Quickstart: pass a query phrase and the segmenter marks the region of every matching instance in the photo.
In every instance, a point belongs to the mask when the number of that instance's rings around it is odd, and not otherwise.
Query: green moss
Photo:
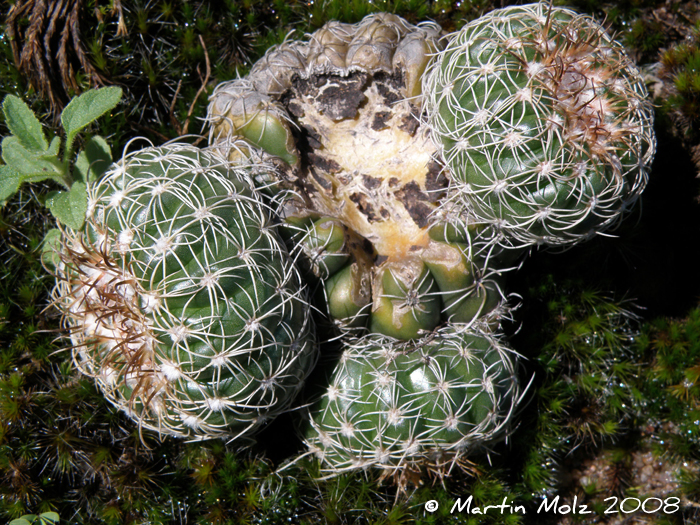
[[[528,300],[541,304],[541,331],[534,330],[515,347],[530,350],[525,355],[536,362],[533,402],[524,417],[522,435],[516,438],[516,443],[527,444],[523,450],[522,481],[530,491],[548,494],[559,486],[565,455],[572,449],[591,450],[620,437],[621,428],[638,412],[640,394],[635,379],[641,367],[633,360],[632,347],[638,332],[638,317],[625,305],[572,281],[555,282],[551,274],[539,285],[530,289]]]
[[[274,423],[255,449],[243,453],[220,441],[190,444],[140,433],[124,416],[110,409],[89,378],[79,377],[62,342],[54,342],[59,319],[44,309],[52,279],[41,266],[36,248],[50,222],[39,205],[46,188],[31,187],[0,211],[0,523],[30,513],[55,511],[70,524],[97,523],[363,523],[537,523],[535,511],[543,495],[565,491],[561,478],[573,462],[591,458],[606,446],[622,474],[648,426],[656,454],[690,465],[681,472],[679,494],[694,502],[700,499],[697,471],[692,468],[700,459],[700,309],[676,318],[636,320],[625,303],[591,291],[592,283],[568,281],[572,269],[554,261],[541,278],[531,262],[521,271],[534,276],[529,289],[522,290],[524,307],[514,313],[522,325],[512,344],[528,358],[528,372],[536,372],[519,430],[508,444],[497,445],[491,457],[474,460],[471,476],[455,473],[440,483],[419,486],[402,496],[367,473],[345,474],[321,481],[317,462],[305,458],[277,473],[277,468],[300,449],[289,420]],[[82,33],[91,61],[108,82],[124,85],[128,93],[124,110],[107,117],[99,134],[109,137],[116,156],[130,138],[144,134],[157,144],[177,133],[173,120],[183,127],[206,73],[206,55],[211,67],[210,80],[191,111],[189,131],[199,133],[210,87],[245,71],[271,44],[280,42],[292,29],[298,34],[318,28],[331,17],[354,23],[370,11],[390,10],[414,23],[431,17],[452,31],[494,5],[489,0],[420,2],[412,0],[371,2],[350,0],[267,2],[229,0],[218,2],[135,2],[122,12],[127,35],[118,34],[119,17],[106,2],[85,2]],[[661,102],[666,113],[677,111],[688,119],[690,136],[696,136],[700,111],[700,61],[697,32],[690,42],[671,47],[662,59],[677,93]],[[644,61],[652,61],[660,28],[639,16],[661,3],[626,1],[610,8],[609,2],[583,0],[565,3],[607,18]],[[47,102],[39,99],[12,63],[10,42],[0,38],[0,92],[21,95],[48,121]],[[504,498],[527,506],[528,516],[492,514],[486,517],[449,512],[456,500],[472,494],[476,505],[499,504]],[[697,511],[686,507],[675,516],[654,515],[659,524],[697,523]],[[608,496],[607,488],[590,485],[583,488],[587,502]],[[678,257],[689,242],[657,257]],[[425,511],[426,501],[437,500],[438,512]],[[673,224],[695,238],[688,224]],[[609,253],[598,244],[600,259]],[[607,285],[614,277],[607,275],[600,279]],[[283,435],[284,448],[274,434]]]
[[[657,444],[660,450],[681,460],[700,460],[700,309],[693,309],[684,320],[677,320],[664,318],[655,320],[646,326],[644,337],[639,340],[640,357],[651,364],[645,369],[641,388],[646,401],[645,415],[655,420],[669,422],[658,435]]]
[[[692,142],[697,142],[699,135],[700,127],[700,23],[696,23],[691,29],[689,37],[682,41],[671,46],[660,54],[660,68],[659,76],[665,83],[665,91],[660,102],[662,112],[671,116],[675,123],[676,127],[684,137]]]

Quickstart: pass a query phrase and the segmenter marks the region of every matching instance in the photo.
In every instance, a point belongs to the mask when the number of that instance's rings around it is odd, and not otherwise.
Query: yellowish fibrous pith
[[[376,109],[386,107],[386,102],[373,82],[364,92],[366,99],[359,108],[355,118],[333,119],[313,97],[303,99],[304,116],[300,120],[301,125],[316,131],[321,137],[321,146],[315,150],[308,167],[315,173],[306,178],[317,190],[311,198],[316,211],[322,214],[335,217],[364,238],[371,242],[378,255],[398,260],[427,246],[429,242],[427,231],[428,216],[435,208],[439,198],[430,190],[429,167],[436,149],[414,114],[416,108],[404,100],[396,101],[389,112]],[[321,165],[314,165],[313,158],[322,157]]]

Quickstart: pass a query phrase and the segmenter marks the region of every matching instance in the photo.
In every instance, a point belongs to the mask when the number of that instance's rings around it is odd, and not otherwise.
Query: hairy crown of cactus
[[[652,107],[640,72],[626,55],[623,47],[612,39],[595,19],[541,3],[496,10],[470,23],[450,39],[425,76],[423,91],[428,100],[430,130],[451,173],[451,198],[462,203],[463,209],[494,226],[504,245],[573,244],[616,225],[644,189],[655,148]]]
[[[61,309],[72,340],[75,363],[85,373],[93,377],[109,401],[147,429],[196,440],[218,437],[246,437],[288,406],[316,361],[315,336],[305,289],[258,193],[251,189],[250,167],[240,164],[236,169],[214,152],[176,143],[130,153],[112,167],[102,180],[89,188],[89,202],[85,232],[64,232],[54,300]]]
[[[433,53],[439,49],[440,27],[430,22],[414,26],[393,14],[373,14],[356,24],[329,22],[303,42],[287,42],[269,51],[252,69],[249,76],[219,85],[212,96],[209,111],[212,144],[233,136],[243,137],[278,159],[278,178],[269,184],[279,191],[280,212],[289,226],[299,233],[293,237],[315,274],[323,280],[330,312],[342,329],[368,325],[371,331],[406,340],[428,333],[445,321],[468,322],[493,309],[501,299],[498,282],[485,269],[486,263],[472,254],[472,228],[466,220],[446,214],[440,205],[448,183],[434,157],[437,150],[420,118],[422,110],[421,79]]]
[[[491,443],[508,435],[521,394],[516,372],[516,355],[498,338],[477,325],[453,325],[436,331],[418,345],[413,342],[392,343],[383,335],[371,334],[358,339],[347,338],[344,351],[326,392],[313,408],[305,438],[310,448],[322,461],[329,474],[360,468],[377,467],[401,486],[426,472],[440,477],[462,462],[467,454],[486,449]]]

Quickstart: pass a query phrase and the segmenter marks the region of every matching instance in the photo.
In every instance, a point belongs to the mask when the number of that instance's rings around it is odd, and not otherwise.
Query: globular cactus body
[[[247,166],[234,168],[212,151],[176,144],[134,152],[115,164],[100,182],[90,187],[85,233],[65,232],[58,281],[54,294],[72,338],[74,359],[81,370],[93,377],[110,402],[149,429],[194,440],[216,437],[246,437],[289,406],[315,362],[316,352],[314,329],[301,281],[259,195],[252,189]]]
[[[653,113],[641,74],[618,43],[611,39],[600,24],[586,16],[541,3],[496,10],[470,23],[452,37],[425,77],[423,91],[428,98],[430,128],[452,175],[452,197],[464,204],[464,209],[497,228],[505,245],[527,246],[533,244],[566,245],[586,239],[617,224],[643,190],[654,153]]]
[[[445,474],[466,456],[506,436],[520,398],[520,390],[516,372],[516,355],[497,338],[486,331],[457,324],[439,331],[420,343],[396,343],[383,336],[374,334],[346,342],[346,347],[325,394],[312,410],[311,422],[306,434],[307,443],[331,474],[358,468],[378,467],[402,483],[423,472]]]

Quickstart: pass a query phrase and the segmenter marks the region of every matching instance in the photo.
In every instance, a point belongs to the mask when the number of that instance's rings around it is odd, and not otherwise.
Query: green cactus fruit
[[[432,22],[415,26],[394,15],[379,12],[354,25],[330,22],[311,35],[307,41],[287,42],[271,50],[254,65],[249,76],[218,85],[212,96],[208,115],[211,143],[223,146],[234,135],[261,149],[277,166],[274,197],[291,232],[290,236],[312,273],[322,281],[330,314],[340,329],[369,329],[403,340],[417,339],[449,320],[464,322],[483,315],[502,301],[496,275],[474,254],[472,234],[466,235],[458,244],[431,237],[430,228],[468,222],[463,218],[440,213],[448,182],[434,156],[437,150],[420,118],[424,109],[420,82],[433,53],[439,49],[441,28]]]
[[[346,341],[344,351],[323,397],[312,406],[310,421],[305,431],[306,441],[312,452],[320,458],[325,472],[332,475],[348,470],[373,467],[380,469],[400,485],[426,472],[443,476],[469,454],[488,450],[489,446],[508,436],[513,416],[522,397],[516,370],[517,355],[505,346],[499,337],[476,326],[454,324],[433,333],[419,342],[393,342],[385,336],[374,334]]]
[[[58,279],[53,298],[62,311],[72,341],[74,360],[81,371],[93,377],[110,402],[138,422],[140,427],[193,440],[248,437],[271,418],[288,408],[316,360],[315,332],[301,279],[258,193],[252,189],[251,166],[233,166],[214,151],[173,143],[157,148],[149,148],[129,154],[113,166],[100,182],[90,187],[85,232],[64,232]]]
[[[612,39],[600,24],[588,16],[540,3],[496,10],[472,22],[451,37],[424,77],[423,91],[428,99],[430,129],[451,172],[451,193],[478,217],[496,227],[504,245],[524,246],[537,244],[564,245],[579,242],[616,225],[644,189],[655,150],[653,115],[642,75],[625,53],[623,46]]]

